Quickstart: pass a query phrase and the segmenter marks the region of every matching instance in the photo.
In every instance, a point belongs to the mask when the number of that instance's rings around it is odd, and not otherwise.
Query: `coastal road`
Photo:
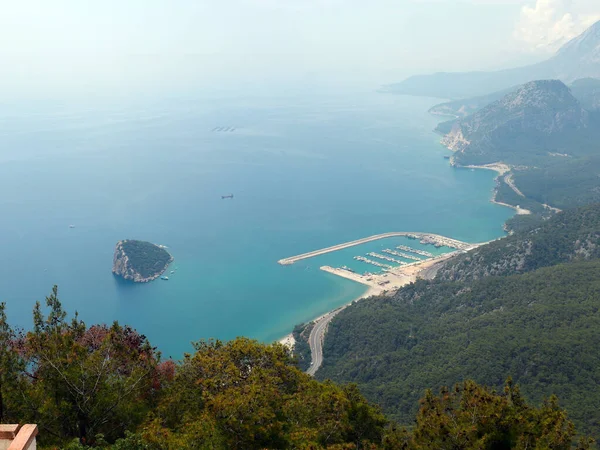
[[[343,306],[323,316],[318,320],[316,322],[309,336],[309,344],[311,352],[311,365],[306,373],[313,377],[322,364],[323,360],[323,344],[325,333],[331,320],[340,312],[347,307]]]
[[[504,177],[504,182],[518,195],[522,197],[526,197],[525,196],[516,186],[512,177],[512,173],[510,173]]]

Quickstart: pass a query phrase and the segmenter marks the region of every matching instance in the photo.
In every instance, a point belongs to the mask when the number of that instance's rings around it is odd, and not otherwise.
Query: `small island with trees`
[[[114,274],[135,282],[149,282],[161,276],[173,260],[173,258],[165,248],[148,242],[136,240],[122,240],[117,243],[114,254],[112,271]]]

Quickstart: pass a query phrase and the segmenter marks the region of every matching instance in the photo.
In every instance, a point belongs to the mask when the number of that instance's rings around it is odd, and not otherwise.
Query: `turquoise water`
[[[349,92],[329,95],[225,98],[196,97],[143,100],[103,100],[0,107],[0,214],[0,299],[7,302],[11,323],[28,328],[34,301],[43,299],[57,283],[62,301],[69,311],[77,310],[86,322],[122,322],[136,327],[167,355],[178,356],[191,349],[190,341],[211,337],[229,339],[241,334],[269,342],[289,332],[293,325],[310,319],[360,295],[365,287],[317,270],[323,264],[354,266],[352,256],[391,246],[395,241],[379,241],[283,267],[275,263],[282,258],[378,233],[393,231],[429,231],[471,242],[488,240],[503,235],[502,226],[513,210],[489,203],[494,177],[493,172],[451,169],[436,135],[431,132],[437,120],[425,113],[434,100],[381,94]],[[110,273],[115,242],[125,238],[142,239],[169,246],[178,270],[169,280],[137,285],[119,280]],[[236,127],[234,132],[214,132],[214,127]],[[221,200],[220,195],[234,193],[234,200]]]

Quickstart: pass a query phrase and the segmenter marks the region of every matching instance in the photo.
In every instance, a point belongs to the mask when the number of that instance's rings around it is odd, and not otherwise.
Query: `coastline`
[[[396,280],[385,288],[374,285],[368,283],[358,275],[340,269],[336,269],[326,266],[321,267],[321,270],[331,273],[361,284],[368,288],[362,295],[337,308],[308,321],[316,324],[323,320],[331,320],[336,315],[348,306],[355,302],[375,296],[382,295],[385,293],[394,294],[400,289],[405,286],[416,281],[421,276],[428,273],[433,267],[456,256],[461,253],[455,251],[454,252],[446,253],[427,260],[418,261],[398,268],[402,270],[402,275],[397,277]],[[276,341],[292,350],[296,342],[292,332]]]
[[[494,188],[490,202],[497,205],[511,208],[515,211],[517,215],[529,215],[533,213],[529,210],[516,205],[511,205],[506,203],[500,202],[496,200],[498,192],[498,185],[500,177],[504,176],[511,172],[511,167],[503,163],[492,163],[484,165],[465,165],[467,166],[458,165],[453,162],[450,164],[455,167],[477,169],[491,170],[499,173],[495,179],[496,185]],[[521,192],[516,192],[518,195],[523,196]],[[507,183],[514,191],[514,187]]]
[[[432,272],[435,274],[436,266],[460,254],[459,252],[452,252],[427,260],[407,265],[403,267],[404,270],[409,269],[409,273],[403,273],[403,276],[393,284],[388,285],[387,289],[366,283],[359,277],[353,277],[351,273],[345,273],[346,271],[329,267],[321,267],[321,270],[343,277],[362,284],[369,287],[365,293],[349,302],[308,322],[316,325],[323,321],[330,322],[332,318],[352,303],[368,298],[388,292],[393,295],[402,287],[414,282],[422,275],[429,276]],[[502,206],[508,207],[515,210],[516,214],[532,214],[529,210],[497,201],[498,186],[499,178],[511,172],[511,166],[500,162],[481,165],[473,165],[461,166],[454,163],[452,158],[450,164],[455,167],[489,170],[495,171],[498,174],[495,179],[496,184],[490,202]],[[292,332],[276,341],[293,351],[296,342]],[[430,114],[438,116],[444,116],[457,119],[460,117],[429,110]],[[447,147],[454,152],[454,149]]]
[[[313,319],[308,321],[307,323],[311,323],[314,322],[315,324],[322,320],[326,318],[330,315],[335,312],[339,312],[344,309],[348,306],[357,301],[371,297],[380,294],[384,289],[379,290],[371,286],[367,285],[368,289],[361,295],[344,304]],[[296,342],[294,336],[293,338],[293,333],[289,333],[280,339],[275,341],[287,347],[292,351]]]

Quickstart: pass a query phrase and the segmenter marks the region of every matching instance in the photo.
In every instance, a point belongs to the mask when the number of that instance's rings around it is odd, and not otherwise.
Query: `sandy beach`
[[[492,164],[480,165],[475,165],[457,166],[460,167],[476,169],[483,169],[496,171],[500,176],[503,175],[511,170],[510,166],[507,165],[503,163],[490,163]]]

